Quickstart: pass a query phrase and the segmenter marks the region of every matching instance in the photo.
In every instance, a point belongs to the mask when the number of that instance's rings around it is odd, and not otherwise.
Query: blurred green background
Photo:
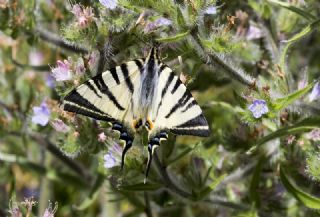
[[[320,2],[316,0],[248,0],[240,1],[224,0],[94,0],[72,1],[52,0],[0,0],[0,216],[164,216],[189,216],[247,217],[264,216],[320,216],[320,163],[320,86],[318,82],[320,65],[320,38],[318,30],[320,23]],[[210,137],[206,138],[173,135],[156,150],[148,181],[143,183],[148,151],[141,140],[137,139],[133,148],[128,152],[124,171],[120,171],[120,156],[123,143],[119,139],[119,135],[111,130],[110,124],[62,111],[59,107],[62,98],[71,90],[89,78],[110,68],[130,60],[143,57],[154,44],[158,43],[163,61],[173,69],[198,101],[209,123],[211,131]]]

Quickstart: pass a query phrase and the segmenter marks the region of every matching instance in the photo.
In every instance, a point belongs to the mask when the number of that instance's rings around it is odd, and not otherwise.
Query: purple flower
[[[99,0],[100,3],[107,8],[112,10],[116,8],[118,3],[117,4],[117,0]]]
[[[50,88],[54,88],[55,86],[54,79],[52,75],[48,74],[46,75],[45,76],[45,84]]]
[[[51,124],[54,129],[58,132],[66,133],[70,131],[70,127],[65,124],[61,119],[56,119],[52,121],[51,120]]]
[[[313,101],[319,98],[320,96],[320,86],[318,81],[314,86],[312,91],[309,96],[309,101]]]
[[[52,75],[56,80],[57,81],[64,81],[71,80],[72,78],[72,73],[70,69],[71,65],[71,64],[68,60],[64,60],[63,62],[60,60],[57,61],[57,65],[56,67],[52,69]]]
[[[214,15],[217,14],[217,7],[213,6],[209,6],[211,7],[207,7],[204,11],[205,15],[206,14]]]
[[[118,165],[121,161],[122,149],[120,145],[114,142],[113,143],[113,144],[109,149],[107,153],[107,154],[104,155],[104,167],[108,169]]]
[[[159,18],[153,22],[149,22],[145,27],[144,31],[146,32],[150,32],[162,26],[168,26],[172,24],[172,21],[163,17],[161,17]]]
[[[157,27],[162,26],[168,26],[172,24],[172,21],[166,18],[162,17],[161,17],[155,21],[156,26],[159,26]]]
[[[82,8],[79,4],[75,4],[72,9],[71,11],[75,16],[77,20],[77,23],[75,24],[81,28],[85,28],[95,19],[93,11],[94,10],[90,7]]]
[[[263,33],[261,29],[253,25],[250,25],[246,36],[247,40],[251,40],[258,39],[263,37]]]
[[[33,107],[33,113],[34,113],[32,117],[32,121],[34,124],[38,124],[42,126],[46,126],[49,121],[50,115],[50,110],[46,102],[44,100],[39,107]]]
[[[313,141],[320,141],[320,128],[316,128],[311,131],[312,132],[307,133],[306,138],[307,138]]]
[[[248,107],[249,109],[252,113],[255,118],[259,118],[264,114],[268,113],[269,111],[265,100],[254,100],[252,104]]]

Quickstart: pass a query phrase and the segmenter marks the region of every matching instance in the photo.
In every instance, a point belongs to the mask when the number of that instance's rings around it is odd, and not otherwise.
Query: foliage
[[[168,216],[319,216],[319,180],[320,132],[319,43],[320,3],[316,0],[305,1],[301,0],[282,1],[274,0],[243,1],[219,0],[114,0],[86,1],[0,0],[0,136],[0,216],[120,216]],[[149,48],[156,45],[160,48],[163,61],[180,75],[203,109],[211,129],[211,134],[207,139],[172,135],[156,151],[147,183],[143,183],[147,153],[143,143],[144,137],[138,138],[127,156],[124,171],[120,170],[121,143],[117,133],[112,131],[110,124],[62,111],[58,104],[69,91],[89,78],[110,68],[132,59],[143,57]]]

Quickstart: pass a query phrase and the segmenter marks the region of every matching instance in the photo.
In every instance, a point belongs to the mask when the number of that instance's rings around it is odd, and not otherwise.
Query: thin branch
[[[231,202],[221,199],[206,199],[208,200],[204,200],[204,202],[212,204],[217,205],[223,206],[227,208],[233,209],[247,211],[245,210],[250,210],[251,207],[249,206],[244,205]]]
[[[11,61],[12,59],[13,64],[17,66],[17,67],[24,68],[28,68],[32,69],[36,71],[49,71],[50,69],[51,68],[47,65],[34,66],[26,64],[19,63],[19,62],[12,58]]]
[[[41,27],[37,27],[39,28],[36,28],[36,32],[39,36],[41,39],[54,45],[62,48],[73,52],[85,54],[89,53],[89,51],[85,48],[75,44],[63,39],[54,33],[48,31],[41,28]]]
[[[9,106],[3,102],[1,100],[0,102],[0,107],[1,107],[11,114],[12,116],[13,112],[12,110],[14,110]]]
[[[194,49],[198,54],[198,56],[202,59],[203,63],[208,64],[206,65],[212,66],[217,65],[222,68],[229,74],[231,78],[235,79],[241,83],[251,88],[256,89],[256,80],[247,73],[245,73],[242,69],[233,67],[226,61],[222,58],[215,54],[211,53],[207,53],[201,44],[198,35],[197,30],[193,30],[188,38],[190,43],[193,45]]]
[[[152,217],[152,213],[150,204],[150,200],[149,197],[148,192],[145,191],[144,193],[145,207],[145,212],[147,217]]]
[[[88,173],[82,166],[65,155],[52,143],[48,140],[39,135],[35,134],[31,134],[30,137],[39,144],[46,148],[46,149],[56,157],[66,164],[66,165],[76,173],[85,179],[86,183],[90,183],[92,179],[92,177]]]
[[[86,183],[86,184],[90,184],[92,179],[91,175],[79,164],[65,155],[51,142],[49,140],[38,134],[32,133],[33,134],[29,134],[30,138],[46,149],[57,158],[59,159],[74,172],[83,178]],[[17,136],[22,136],[22,132],[10,132],[7,134]]]

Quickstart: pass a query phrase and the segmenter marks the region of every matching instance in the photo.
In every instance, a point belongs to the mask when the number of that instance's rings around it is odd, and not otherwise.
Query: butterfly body
[[[175,134],[182,135],[209,136],[209,128],[201,109],[186,87],[168,66],[162,62],[158,55],[157,48],[152,48],[146,58],[133,60],[111,69],[90,79],[73,90],[63,99],[63,110],[82,114],[97,119],[111,122],[114,130],[120,131],[120,139],[125,140],[125,145],[122,156],[122,162],[121,167],[123,167],[126,153],[132,145],[135,134],[140,132],[141,127],[145,127],[148,131],[149,142],[148,143],[148,152],[149,154],[146,175],[148,174],[153,154],[154,148],[160,145],[160,140],[167,138],[169,131]]]

